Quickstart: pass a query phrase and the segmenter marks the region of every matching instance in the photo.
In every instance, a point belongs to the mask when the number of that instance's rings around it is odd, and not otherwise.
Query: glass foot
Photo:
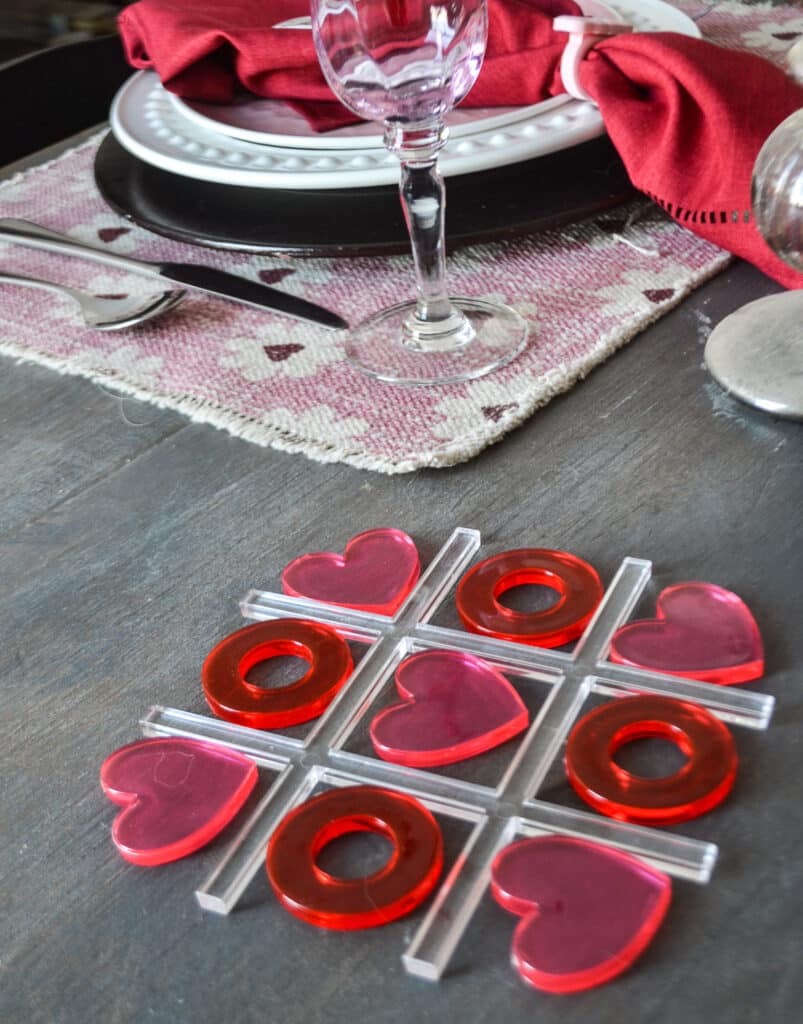
[[[450,301],[462,316],[451,318],[441,326],[423,331],[415,325],[416,302],[406,302],[381,311],[355,327],[346,342],[346,353],[349,360],[363,372],[388,383],[414,385],[454,383],[479,378],[508,363],[524,349],[528,341],[529,325],[516,311],[507,306],[472,298],[454,298]]]

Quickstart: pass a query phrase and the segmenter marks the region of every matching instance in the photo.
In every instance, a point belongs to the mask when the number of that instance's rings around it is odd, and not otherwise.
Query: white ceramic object
[[[569,37],[563,52],[560,65],[560,76],[565,90],[573,99],[594,102],[593,98],[582,86],[579,79],[581,65],[587,54],[596,44],[605,38],[613,35],[632,33],[632,26],[620,20],[603,20],[589,16],[559,16],[554,19],[553,25],[556,30],[567,32]]]
[[[398,180],[398,159],[383,148],[370,143],[374,125],[362,125],[342,132],[364,131],[360,138],[369,142],[353,148],[300,147],[296,138],[292,145],[268,145],[232,138],[189,118],[173,101],[154,72],[139,72],[126,82],[116,96],[110,112],[112,131],[120,143],[139,159],[167,171],[190,178],[222,184],[264,188],[317,189],[351,188],[393,184]],[[466,111],[465,129],[457,128],[439,157],[439,166],[446,177],[519,162],[574,146],[604,134],[604,124],[594,104],[560,96],[520,110]],[[660,0],[615,0],[607,5],[637,31],[672,31],[691,36],[701,35],[695,24],[683,13]]]
[[[206,130],[235,139],[263,145],[316,150],[382,149],[384,145],[382,127],[376,122],[362,122],[321,133],[315,131],[303,116],[282,101],[244,96],[227,105],[188,101],[167,92],[168,100],[182,116]],[[465,108],[452,111],[446,118],[453,139],[500,127],[525,119],[540,108],[539,104],[534,106],[497,108]]]

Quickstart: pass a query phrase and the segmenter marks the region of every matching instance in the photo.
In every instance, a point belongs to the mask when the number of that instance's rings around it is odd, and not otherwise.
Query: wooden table
[[[269,451],[47,369],[4,361],[0,385],[0,579],[3,760],[0,1020],[11,1022],[224,1021],[400,1021],[687,1022],[800,1021],[803,991],[800,957],[803,825],[797,780],[802,750],[801,427],[748,409],[724,395],[702,367],[703,343],[711,326],[740,305],[778,289],[750,267],[737,262],[571,390],[479,458],[451,469],[391,478]],[[652,559],[655,574],[645,611],[661,587],[683,580],[708,579],[738,592],[753,609],[766,643],[766,677],[750,686],[778,697],[769,731],[735,730],[741,765],[734,793],[720,808],[674,831],[718,843],[722,851],[710,885],[676,882],[672,910],[653,943],[631,971],[603,988],[563,999],[526,989],[507,961],[515,920],[486,896],[440,985],[407,977],[399,958],[421,915],[366,933],[319,932],[282,911],[261,874],[227,919],[201,912],[191,894],[226,848],[222,838],[188,860],[151,871],[119,859],[108,837],[115,810],[99,791],[98,769],[109,752],[139,737],[137,720],[153,703],[205,711],[198,670],[212,644],[242,624],[236,601],[253,584],[276,590],[286,561],[308,550],[340,549],[353,533],[378,525],[396,525],[413,535],[426,563],[456,524],[481,529],[485,555],[520,546],[562,547],[592,562],[607,583],[626,554]],[[557,765],[540,796],[572,805],[574,799]],[[363,838],[339,854],[377,863],[382,846]],[[464,833],[445,821],[446,851],[453,856]],[[658,740],[646,742],[641,756],[661,764]]]

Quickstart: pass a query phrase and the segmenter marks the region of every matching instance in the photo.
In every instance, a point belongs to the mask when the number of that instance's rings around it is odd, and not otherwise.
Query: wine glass
[[[442,118],[470,91],[480,71],[487,38],[487,0],[311,0],[312,30],[318,59],[329,86],[344,105],[364,119],[385,122],[384,143],[401,161],[400,197],[411,240],[418,298],[381,310],[352,330],[346,344],[347,357],[365,373],[387,382],[403,384],[451,383],[481,377],[513,359],[526,346],[528,326],[519,314],[507,306],[477,298],[449,298],[446,291],[444,229],[445,190],[436,159],[449,134]]]

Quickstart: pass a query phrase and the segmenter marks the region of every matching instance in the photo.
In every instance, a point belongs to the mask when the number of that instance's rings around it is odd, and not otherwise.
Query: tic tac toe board
[[[264,865],[267,843],[287,814],[320,790],[370,783],[414,797],[437,816],[466,823],[469,835],[401,956],[407,973],[434,982],[442,977],[487,888],[494,857],[517,838],[556,835],[591,841],[630,854],[678,879],[708,883],[717,862],[718,847],[705,839],[685,837],[680,831],[631,824],[541,798],[538,793],[589,699],[645,694],[688,701],[708,709],[728,725],[762,730],[768,725],[774,704],[772,696],[620,664],[607,660],[613,635],[629,618],[652,574],[649,561],[626,556],[572,651],[542,648],[440,626],[432,621],[481,548],[478,531],[455,529],[394,615],[385,615],[273,592],[253,590],[242,599],[241,612],[249,620],[299,618],[319,622],[366,649],[350,677],[322,715],[300,736],[260,730],[175,708],[155,706],[140,721],[145,737],[178,736],[213,742],[245,754],[276,778],[242,822],[219,863],[195,891],[200,907],[223,916],[235,910],[242,893]],[[520,688],[539,685],[547,693],[525,733],[506,745],[507,757],[497,780],[477,783],[453,764],[448,773],[395,764],[353,749],[352,739],[375,712],[401,661],[415,653],[443,650],[469,653],[517,681]]]

